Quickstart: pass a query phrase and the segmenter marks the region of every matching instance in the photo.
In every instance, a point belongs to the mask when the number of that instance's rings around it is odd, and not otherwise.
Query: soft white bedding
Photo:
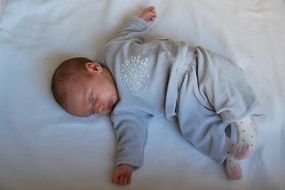
[[[148,0],[83,0],[79,1],[75,0],[5,0],[3,8],[4,11],[0,20],[0,154],[0,190],[7,190],[76,190],[133,189],[138,190],[149,189],[166,190],[207,189],[280,190],[285,189],[285,166],[284,162],[285,152],[285,81],[284,77],[285,69],[285,1],[281,0],[190,0]],[[144,166],[135,172],[132,185],[123,188],[112,185],[110,179],[113,168],[115,143],[111,126],[107,117],[93,116],[89,118],[76,118],[65,113],[54,101],[50,89],[50,81],[53,71],[62,60],[74,56],[83,56],[94,58],[101,52],[103,45],[117,33],[130,15],[137,14],[147,5],[153,5],[157,7],[158,17],[149,36],[165,36],[203,46],[227,56],[244,69],[249,81],[261,102],[261,109],[266,115],[256,121],[259,127],[256,153],[247,161],[243,162],[244,176],[241,181],[228,181],[221,166],[195,150],[191,145],[181,138],[177,127],[162,118],[155,118],[149,127]]]

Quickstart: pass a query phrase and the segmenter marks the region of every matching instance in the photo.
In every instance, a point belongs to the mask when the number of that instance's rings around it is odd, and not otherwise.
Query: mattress
[[[40,0],[0,0],[0,7],[0,152],[0,190],[50,190],[131,189],[137,190],[154,189],[158,190],[187,189],[280,190],[285,189],[285,166],[284,162],[285,152],[285,78],[285,0],[243,0],[239,1],[219,0],[180,0],[176,1],[166,0],[81,0],[44,1]],[[156,6],[158,17],[152,25],[148,38],[165,37],[184,41],[195,46],[202,46],[228,57],[245,71],[247,79],[257,96],[264,116],[257,119],[258,131],[256,151],[249,159],[242,162],[243,178],[237,181],[228,181],[222,167],[206,156],[197,151],[193,146],[183,139],[176,124],[161,117],[154,118],[149,125],[143,166],[134,173],[132,184],[124,187],[112,185],[111,176],[114,170],[115,146],[114,134],[108,116],[93,116],[85,118],[74,117],[63,111],[54,101],[50,88],[52,74],[61,61],[70,57],[83,56],[93,59],[100,55],[105,44],[119,32],[130,16],[139,14],[148,5]]]

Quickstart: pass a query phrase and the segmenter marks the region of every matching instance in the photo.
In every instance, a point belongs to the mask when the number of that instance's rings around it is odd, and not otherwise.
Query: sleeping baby
[[[82,57],[71,58],[63,62],[55,71],[52,81],[52,91],[55,99],[61,107],[69,113],[76,116],[90,116],[94,114],[109,114],[112,121],[117,143],[116,154],[116,168],[112,177],[113,183],[121,185],[130,184],[133,171],[142,166],[148,125],[152,117],[161,116],[178,123],[182,136],[197,149],[217,162],[224,166],[227,177],[232,180],[240,179],[242,175],[240,160],[248,158],[254,150],[256,134],[252,117],[258,104],[254,93],[246,81],[242,70],[225,57],[201,47],[191,47],[184,42],[165,39],[155,39],[145,43],[144,38],[149,28],[149,24],[153,22],[157,15],[154,7],[148,7],[138,16],[132,17],[117,37],[105,45],[101,63]],[[226,132],[229,128],[236,138]]]

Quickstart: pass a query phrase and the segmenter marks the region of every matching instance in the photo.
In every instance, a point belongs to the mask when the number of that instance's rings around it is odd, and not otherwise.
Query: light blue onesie
[[[196,48],[191,47],[184,42],[168,40],[153,40],[145,43],[143,39],[148,29],[148,23],[137,17],[132,17],[118,37],[106,44],[103,55],[103,61],[113,75],[116,82],[120,99],[111,115],[117,143],[117,152],[116,165],[129,164],[137,168],[141,166],[143,162],[144,148],[147,135],[147,127],[151,118],[155,116],[164,116],[170,120],[177,120],[183,136],[200,151],[222,164],[226,156],[227,146],[225,128],[232,122],[252,114],[257,104],[255,96],[243,77],[242,71],[225,57],[200,47]]]

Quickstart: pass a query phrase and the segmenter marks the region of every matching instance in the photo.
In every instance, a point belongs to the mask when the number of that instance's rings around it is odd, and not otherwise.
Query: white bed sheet
[[[180,0],[176,1],[168,0],[112,0],[48,0],[5,0],[0,27],[0,137],[0,190],[56,190],[127,189],[141,190],[146,189],[168,190],[177,189],[223,189],[280,190],[285,189],[285,148],[285,80],[283,76],[285,71],[285,0],[244,0],[238,1],[230,0]],[[53,100],[50,89],[50,81],[53,71],[62,60],[72,56],[83,56],[94,58],[101,53],[103,45],[117,33],[130,15],[137,14],[147,5],[156,5],[158,16],[149,36],[165,36],[203,46],[227,56],[244,69],[249,81],[261,102],[261,109],[265,115],[257,121],[259,127],[256,153],[248,160],[243,162],[244,176],[241,181],[228,181],[221,166],[200,153],[182,139],[176,126],[162,118],[155,118],[149,126],[148,139],[145,151],[145,161],[143,167],[135,172],[132,185],[123,188],[112,185],[110,179],[113,168],[115,143],[110,121],[105,117],[76,118],[65,113]]]

